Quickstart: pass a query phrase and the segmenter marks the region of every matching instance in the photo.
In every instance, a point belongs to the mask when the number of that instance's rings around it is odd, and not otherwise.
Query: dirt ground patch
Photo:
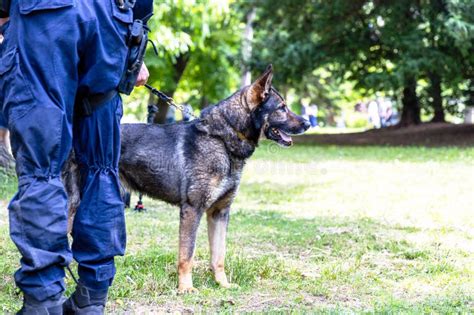
[[[462,124],[457,125],[446,123],[430,123],[404,128],[396,128],[376,129],[363,132],[339,134],[318,134],[306,135],[294,138],[296,143],[317,144],[346,145],[380,145],[409,146],[411,145],[433,147],[444,146],[474,146],[474,125]]]

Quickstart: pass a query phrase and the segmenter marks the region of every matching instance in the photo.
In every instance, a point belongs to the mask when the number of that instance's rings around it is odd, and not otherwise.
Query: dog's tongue
[[[283,140],[287,142],[291,142],[292,140],[292,138],[288,135],[280,130],[279,133],[280,131],[280,135]]]

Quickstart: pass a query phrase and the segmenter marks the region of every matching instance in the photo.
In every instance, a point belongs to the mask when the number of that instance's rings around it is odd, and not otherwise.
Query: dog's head
[[[290,110],[281,94],[272,86],[273,69],[270,64],[263,74],[243,92],[247,105],[252,113],[252,118],[255,126],[262,131],[263,135],[268,139],[274,141],[283,146],[288,146],[292,145],[292,135],[296,135],[304,133],[310,126],[309,122],[301,116],[297,115]]]

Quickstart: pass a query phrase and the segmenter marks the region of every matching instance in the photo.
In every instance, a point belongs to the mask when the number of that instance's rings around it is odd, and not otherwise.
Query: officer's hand
[[[140,70],[135,86],[143,86],[147,81],[149,77],[149,72],[145,64],[146,63],[143,63]]]
[[[0,18],[0,27],[4,25],[2,24],[4,24],[9,20],[8,16],[7,18]],[[0,44],[2,44],[4,40],[4,37],[1,30],[0,31]]]

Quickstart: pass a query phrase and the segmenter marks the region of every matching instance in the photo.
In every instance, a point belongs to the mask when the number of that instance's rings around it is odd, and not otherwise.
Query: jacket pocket
[[[33,97],[30,89],[21,70],[20,64],[20,60],[17,48],[13,48],[5,53],[0,59],[0,105],[4,105],[2,109],[6,117],[5,117],[9,122],[14,118],[23,116],[27,111],[31,110]]]
[[[52,0],[48,1],[42,0],[20,0],[19,2],[20,14],[28,14],[35,11],[48,10],[57,9],[74,6],[76,0]]]

